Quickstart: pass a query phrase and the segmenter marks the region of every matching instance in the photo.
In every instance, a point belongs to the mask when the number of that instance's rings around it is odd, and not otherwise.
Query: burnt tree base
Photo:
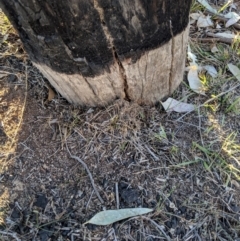
[[[60,73],[43,64],[35,63],[34,64],[60,94],[70,102],[81,105],[100,106],[105,106],[117,99],[124,99],[142,104],[142,103],[152,105],[169,95],[178,87],[182,80],[185,67],[185,60],[189,29],[187,27],[183,32],[175,36],[167,43],[153,50],[147,51],[133,64],[131,58],[124,59],[122,62],[116,53],[115,55],[115,59],[108,72],[104,72],[103,74],[93,77],[85,77],[80,74],[70,74]]]
[[[56,0],[46,1],[34,0],[8,1],[0,0],[0,6],[17,29],[25,49],[31,60],[62,96],[72,103],[87,106],[105,106],[111,103],[116,99],[124,99],[142,104],[151,105],[172,93],[181,82],[185,65],[185,58],[188,39],[188,33],[189,11],[192,0],[154,0],[150,1],[142,0],[127,1],[95,0],[62,1]]]

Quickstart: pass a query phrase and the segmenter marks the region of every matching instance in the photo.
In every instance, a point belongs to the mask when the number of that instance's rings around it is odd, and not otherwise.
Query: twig
[[[142,216],[140,217],[150,222],[159,229],[168,241],[171,241],[172,240],[164,231],[161,226],[156,223],[156,222],[149,218],[144,216]]]
[[[233,38],[229,38],[219,37],[217,36],[213,33],[207,32],[206,35],[210,37],[217,38],[219,39],[219,42],[221,42],[229,44],[233,44],[234,43],[234,39]]]
[[[116,208],[119,209],[119,195],[118,184],[116,181],[115,185],[116,199]]]
[[[8,232],[4,231],[0,231],[0,234],[5,235],[11,236],[12,237],[16,239],[14,240],[20,241],[22,240],[18,238],[16,233]]]
[[[194,227],[187,232],[188,233],[184,235],[183,240],[190,240],[188,239],[190,238],[187,239],[187,236],[193,232],[197,229],[201,227],[205,222],[206,224],[206,222],[208,218],[207,216],[205,219],[204,217],[204,219],[201,223],[197,223]]]
[[[231,44],[234,42],[230,39],[226,38],[212,37],[214,38],[191,38],[192,41],[200,42],[205,43],[212,43],[221,42],[229,44]]]
[[[119,233],[122,227],[125,223],[130,221],[132,220],[141,219],[139,220],[143,219],[148,221],[154,225],[165,237],[168,241],[171,241],[172,240],[165,232],[161,226],[151,219],[145,216],[137,216],[133,217],[122,223],[119,228]]]
[[[201,141],[202,146],[205,147],[204,144],[203,138],[202,138],[201,123],[200,108],[198,108],[198,112],[199,124],[199,133]],[[204,154],[206,157],[209,164],[210,164],[209,155],[208,157],[207,153],[204,152]]]
[[[150,150],[150,149],[146,144],[144,145],[145,147],[153,158],[154,158],[155,161],[159,161],[159,157],[156,156],[154,152]]]
[[[87,172],[91,182],[93,188],[100,202],[103,204],[104,202],[99,193],[95,185],[94,180],[90,171],[88,167],[79,157],[72,155],[68,147],[67,143],[66,142],[66,146],[69,154],[71,158],[75,159],[76,160],[84,167]]]
[[[92,198],[92,196],[94,192],[94,190],[93,190],[88,201],[86,205],[86,209],[88,209],[88,206]]]

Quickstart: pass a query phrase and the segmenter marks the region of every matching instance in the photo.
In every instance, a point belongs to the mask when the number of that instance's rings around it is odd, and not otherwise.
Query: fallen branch
[[[217,36],[213,33],[207,32],[206,34],[207,36],[219,39],[219,41],[224,43],[233,44],[234,42],[234,38],[229,38],[219,37]]]
[[[234,42],[230,39],[224,38],[218,38],[215,37],[211,38],[191,38],[192,41],[206,43],[213,43],[220,42],[228,44],[232,44]]]
[[[84,167],[87,172],[91,182],[93,188],[100,202],[103,204],[104,202],[99,193],[95,185],[94,180],[90,171],[88,167],[79,157],[72,155],[69,149],[67,143],[66,145],[67,149],[70,156],[72,158],[76,160]]]

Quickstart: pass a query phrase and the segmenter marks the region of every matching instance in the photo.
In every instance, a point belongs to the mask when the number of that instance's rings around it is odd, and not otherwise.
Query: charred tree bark
[[[188,17],[191,0],[64,0],[0,0],[0,6],[18,31],[25,48],[32,61],[56,89],[69,101],[76,104],[94,106],[108,104],[117,98],[122,98],[140,103],[153,104],[174,91],[181,81],[184,69],[186,45],[188,37]]]

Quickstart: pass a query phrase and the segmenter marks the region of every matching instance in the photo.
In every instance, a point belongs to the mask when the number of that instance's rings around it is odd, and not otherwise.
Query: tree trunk
[[[76,104],[92,106],[104,106],[119,98],[146,104],[153,104],[174,91],[182,79],[185,63],[186,47],[188,39],[188,17],[191,0],[65,0],[0,0],[0,6],[18,31],[26,51],[35,65],[58,91],[69,101]]]

